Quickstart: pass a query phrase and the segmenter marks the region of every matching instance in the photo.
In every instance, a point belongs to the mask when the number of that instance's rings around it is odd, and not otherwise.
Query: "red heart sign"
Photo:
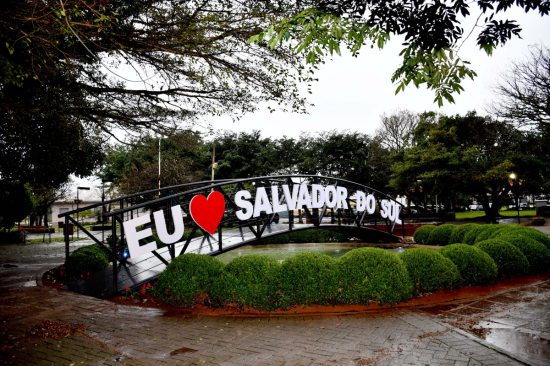
[[[224,197],[220,192],[214,191],[209,194],[207,199],[204,195],[197,195],[192,198],[189,205],[189,210],[192,218],[196,223],[200,227],[209,233],[214,234],[223,217],[225,209],[225,201]]]

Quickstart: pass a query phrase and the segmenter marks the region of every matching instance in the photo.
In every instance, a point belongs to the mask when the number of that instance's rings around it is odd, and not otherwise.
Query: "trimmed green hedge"
[[[213,300],[217,303],[224,305],[236,304],[240,306],[249,306],[267,309],[273,309],[277,308],[278,302],[278,296],[280,265],[274,258],[264,255],[246,255],[235,259],[226,266],[217,280],[215,280],[210,292]]]
[[[155,294],[165,302],[172,305],[179,306],[191,306],[200,301],[201,296],[207,295],[214,281],[220,276],[224,267],[222,263],[215,258],[210,256],[190,253],[182,255],[174,259],[166,269],[162,272],[157,281],[154,288]]]
[[[405,251],[399,255],[400,259],[405,263],[408,273],[413,285],[414,294],[417,295],[443,289],[452,289],[458,287],[462,280],[458,268],[449,258],[445,257],[436,250],[425,248],[414,248]]]
[[[299,304],[329,304],[335,302],[339,286],[338,268],[335,260],[326,254],[314,253],[301,253],[285,260],[282,265],[280,279],[282,296],[281,303],[284,307]]]
[[[539,273],[550,269],[550,250],[541,243],[535,240],[520,234],[513,234],[502,239],[517,247],[526,257],[529,263],[529,273]]]
[[[473,226],[465,232],[462,242],[463,243],[471,245],[475,244],[475,241],[478,235],[486,228],[486,224],[479,224],[475,226]]]
[[[463,224],[461,225],[455,225],[455,226],[451,235],[449,239],[449,244],[459,243],[463,243],[464,234],[472,228],[478,225],[479,224]]]
[[[463,280],[463,285],[484,285],[495,281],[498,274],[497,266],[493,259],[486,253],[479,248],[465,244],[452,244],[441,248],[440,253],[451,260],[457,267]]]
[[[528,272],[529,262],[523,253],[515,246],[503,240],[497,239],[490,239],[477,243],[475,246],[479,248],[491,256],[491,257],[495,262],[498,268],[499,276],[500,278],[510,277],[516,275],[522,275]]]
[[[483,227],[476,237],[475,239],[475,243],[476,243],[489,239],[491,239],[495,233],[501,231],[502,227],[502,225],[494,224],[485,224],[487,225],[483,225]]]
[[[342,290],[340,297],[342,303],[352,303],[367,304],[371,301],[375,301],[381,304],[387,303],[394,304],[409,298],[412,296],[412,285],[405,264],[394,254],[383,249],[377,248],[359,248],[348,252],[338,260],[339,271],[341,276],[341,282]]]
[[[76,249],[67,259],[65,265],[67,276],[71,279],[77,279],[81,277],[81,275],[87,275],[87,273],[94,273],[104,269],[109,265],[109,260],[107,252],[97,244],[86,246]]]
[[[437,226],[431,231],[425,244],[436,245],[445,245],[449,244],[450,237],[454,229],[455,225],[451,224],[442,224],[444,225]]]
[[[424,225],[418,228],[417,228],[415,232],[413,237],[415,242],[419,244],[425,244],[427,241],[431,232],[436,226],[434,225]]]
[[[544,245],[550,250],[550,238],[545,234],[536,229],[524,227],[519,227],[515,226],[517,227],[512,227],[506,230],[500,231],[495,238],[504,239],[510,235],[517,235],[519,234],[526,237],[536,240]]]

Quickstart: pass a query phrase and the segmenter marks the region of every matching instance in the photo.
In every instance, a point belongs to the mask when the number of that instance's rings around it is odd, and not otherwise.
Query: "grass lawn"
[[[484,211],[468,211],[464,212],[457,212],[455,216],[457,220],[465,219],[469,219],[480,218],[484,217],[485,215]],[[517,217],[517,210],[500,210],[500,215],[507,217]],[[519,212],[521,217],[535,216],[537,211],[533,210],[520,210]]]

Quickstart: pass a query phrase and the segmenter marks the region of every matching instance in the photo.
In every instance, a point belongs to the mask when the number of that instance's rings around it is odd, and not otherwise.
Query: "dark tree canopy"
[[[295,77],[299,72],[298,59],[287,50],[281,49],[275,50],[246,43],[249,37],[267,25],[268,17],[281,18],[289,8],[276,2],[236,1],[225,0],[207,1],[200,0],[178,1],[154,0],[137,1],[31,0],[4,0],[0,6],[0,84],[2,88],[47,89],[54,83],[67,104],[64,112],[86,124],[92,124],[110,133],[115,126],[143,133],[143,128],[152,128],[160,131],[177,126],[199,114],[218,114],[230,112],[246,112],[254,109],[257,102],[263,100],[301,110],[304,101],[298,95]]]
[[[522,183],[522,193],[540,194],[544,192],[544,186],[549,180],[550,166],[547,159],[548,153],[541,150],[542,136],[531,132],[518,130],[512,124],[470,113],[464,116],[442,117],[435,121],[425,120],[420,122],[415,131],[415,145],[404,152],[402,160],[395,163],[392,167],[392,184],[399,193],[412,196],[416,202],[424,200],[427,195],[437,196],[448,207],[454,207],[460,195],[474,198],[483,205],[488,219],[494,219],[505,202],[512,187],[510,183],[510,173],[515,173]],[[417,189],[420,184],[423,190]]]

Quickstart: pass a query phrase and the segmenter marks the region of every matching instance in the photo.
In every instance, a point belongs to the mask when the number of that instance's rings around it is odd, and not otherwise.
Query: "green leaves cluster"
[[[405,40],[400,55],[403,61],[391,78],[397,85],[396,94],[406,88],[411,82],[416,86],[424,85],[435,93],[435,101],[440,107],[445,101],[454,102],[454,95],[464,90],[460,83],[466,78],[474,78],[477,74],[469,67],[469,62],[460,58],[458,53],[462,44],[469,36],[463,39],[465,33],[461,23],[471,16],[470,8],[476,6],[485,17],[481,24],[481,29],[477,38],[477,45],[490,56],[494,48],[505,43],[514,37],[519,37],[521,29],[515,20],[494,20],[495,15],[505,13],[515,6],[528,11],[538,10],[541,15],[549,15],[550,6],[545,2],[504,1],[495,6],[493,1],[482,1],[466,2],[462,0],[446,1],[352,1],[329,3],[321,1],[304,1],[303,9],[299,7],[292,16],[278,21],[256,35],[250,38],[248,42],[263,43],[272,48],[284,43],[292,44],[294,51],[305,55],[306,62],[312,65],[323,62],[325,58],[334,54],[340,54],[340,44],[345,45],[355,56],[364,45],[382,48],[392,35],[404,36]]]

